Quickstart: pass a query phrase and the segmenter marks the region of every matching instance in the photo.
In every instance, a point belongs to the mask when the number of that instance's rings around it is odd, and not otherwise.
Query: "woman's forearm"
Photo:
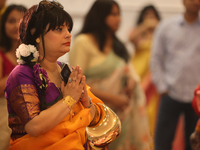
[[[58,124],[69,114],[70,110],[67,105],[63,103],[63,99],[62,99],[55,104],[49,108],[45,110],[41,111],[41,113],[37,116],[35,117],[25,125],[25,129],[27,133],[33,136],[37,136],[42,134],[50,130]]]

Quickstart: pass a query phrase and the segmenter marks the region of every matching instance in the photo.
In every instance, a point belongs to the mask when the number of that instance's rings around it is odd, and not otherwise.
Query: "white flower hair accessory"
[[[18,58],[17,60],[18,64],[25,64],[25,61],[21,59],[21,56],[26,57],[30,56],[32,52],[34,58],[30,61],[34,62],[32,61],[37,61],[39,56],[39,52],[37,50],[35,46],[28,44],[30,45],[22,44],[16,49],[16,57]]]

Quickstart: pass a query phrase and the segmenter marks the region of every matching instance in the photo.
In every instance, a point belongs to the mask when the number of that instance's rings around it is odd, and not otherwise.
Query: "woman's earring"
[[[40,43],[40,39],[38,37],[36,40],[36,43]]]

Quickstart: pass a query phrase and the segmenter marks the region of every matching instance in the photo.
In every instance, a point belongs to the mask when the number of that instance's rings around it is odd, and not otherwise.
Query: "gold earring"
[[[40,43],[40,39],[38,37],[36,40],[36,43]]]

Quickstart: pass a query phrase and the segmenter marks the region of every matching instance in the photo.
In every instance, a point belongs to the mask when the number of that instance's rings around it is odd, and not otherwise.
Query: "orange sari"
[[[79,101],[73,108],[73,113],[74,111],[76,115],[73,117],[71,121],[70,120],[70,114],[66,116],[64,120],[52,129],[49,131],[37,137],[32,136],[28,135],[28,134],[16,140],[11,142],[11,146],[9,150],[39,150],[85,150],[84,145],[86,142],[86,128],[90,123],[91,122],[90,109],[85,109]],[[96,97],[90,92],[89,87],[87,87],[87,91],[93,102],[97,107],[97,111],[100,112],[100,109],[98,109],[99,107],[94,103],[101,103],[103,102]]]

